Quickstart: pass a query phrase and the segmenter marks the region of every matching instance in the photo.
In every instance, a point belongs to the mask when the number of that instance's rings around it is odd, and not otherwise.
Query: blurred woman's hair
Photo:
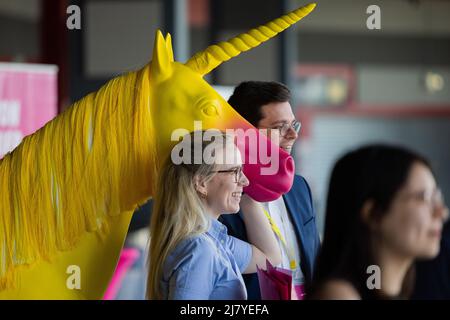
[[[160,283],[162,276],[163,265],[169,253],[183,240],[191,236],[203,233],[209,229],[210,221],[208,214],[205,210],[195,185],[195,177],[201,178],[205,183],[213,177],[215,168],[214,162],[204,160],[203,156],[206,149],[223,148],[233,140],[230,136],[218,131],[214,132],[214,138],[208,141],[198,139],[200,130],[185,137],[179,145],[187,141],[189,155],[183,155],[183,159],[189,160],[176,165],[170,156],[165,162],[158,177],[157,191],[154,197],[154,204],[150,226],[149,268],[147,282],[147,298],[152,299],[161,299]],[[202,157],[199,161],[197,152],[201,150]],[[202,130],[201,138],[206,133]]]
[[[420,163],[431,169],[429,162],[422,156],[405,148],[383,145],[371,145],[353,151],[343,156],[335,165],[331,175],[326,206],[326,217],[322,249],[318,257],[314,278],[313,286],[308,289],[313,297],[325,282],[335,279],[345,280],[350,282],[364,299],[389,298],[377,290],[369,290],[366,283],[368,277],[367,268],[372,265],[377,265],[372,245],[373,235],[368,223],[363,218],[362,212],[363,206],[368,200],[374,203],[369,218],[373,221],[379,221],[385,216],[398,192],[406,183],[413,164]],[[414,267],[412,264],[405,277],[399,298],[406,298],[410,295],[414,281]]]

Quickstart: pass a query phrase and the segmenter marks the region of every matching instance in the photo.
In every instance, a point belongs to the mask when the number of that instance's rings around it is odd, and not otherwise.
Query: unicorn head
[[[158,137],[157,153],[159,158],[164,160],[174,143],[171,138],[174,131],[182,127],[191,133],[195,128],[195,123],[201,123],[202,129],[214,128],[223,130],[232,128],[239,129],[238,146],[244,157],[244,171],[251,184],[243,190],[257,201],[270,201],[276,199],[289,190],[292,184],[294,173],[294,161],[287,153],[270,142],[267,137],[261,134],[235,111],[202,77],[207,74],[224,62],[270,39],[311,12],[316,4],[309,4],[264,25],[237,36],[225,42],[210,46],[203,51],[195,54],[184,64],[174,61],[170,33],[164,38],[160,31],[156,31],[153,56],[150,68],[150,85],[153,93],[150,104],[155,107],[152,111],[155,133]]]

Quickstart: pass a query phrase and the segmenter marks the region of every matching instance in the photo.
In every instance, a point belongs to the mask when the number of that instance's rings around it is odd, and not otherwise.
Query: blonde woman
[[[149,256],[150,260],[147,290],[148,299],[246,299],[247,295],[241,273],[255,273],[257,265],[263,267],[267,259],[277,265],[281,259],[277,243],[268,221],[260,209],[259,204],[242,194],[243,188],[250,183],[242,171],[242,161],[240,153],[233,142],[233,138],[217,131],[216,139],[209,141],[200,141],[202,155],[207,149],[216,151],[213,162],[203,161],[198,164],[189,164],[185,162],[194,163],[195,139],[190,139],[190,149],[189,160],[177,165],[170,159],[164,164],[159,178],[158,195],[155,199],[154,210],[150,226],[151,240]],[[253,245],[227,235],[227,228],[217,220],[220,215],[239,212],[240,205],[248,207],[244,219]],[[228,159],[233,161],[223,161],[225,154]]]

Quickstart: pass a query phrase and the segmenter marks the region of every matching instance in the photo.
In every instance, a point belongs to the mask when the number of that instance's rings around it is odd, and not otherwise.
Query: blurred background
[[[272,40],[220,66],[206,78],[227,98],[235,85],[244,80],[280,81],[287,84],[293,92],[292,106],[303,127],[294,151],[297,172],[306,178],[312,188],[319,231],[323,230],[323,216],[329,176],[335,160],[349,150],[370,142],[381,142],[399,144],[416,150],[430,159],[446,199],[450,196],[450,0],[317,0],[318,7],[309,16]],[[184,62],[195,52],[273,19],[308,2],[288,0],[79,0],[0,0],[0,155],[18,144],[21,137],[39,128],[45,121],[34,124],[22,133],[13,128],[14,118],[10,113],[15,103],[5,97],[5,80],[1,73],[27,69],[34,74],[54,75],[49,81],[54,85],[40,91],[34,88],[34,96],[55,95],[48,103],[52,109],[46,121],[86,94],[96,90],[115,75],[139,68],[150,60],[155,30],[159,28],[172,34],[176,60]],[[126,244],[142,253],[124,275],[127,285],[120,288],[116,298],[142,299],[146,280],[142,278],[147,240],[146,230],[150,208],[144,205],[135,216]],[[365,11],[375,3],[381,10],[381,29],[370,30],[366,23],[371,15]],[[71,4],[80,9],[81,22],[80,29],[68,30],[66,22],[74,11],[66,12]],[[31,120],[40,113],[39,98],[30,98],[28,104]]]

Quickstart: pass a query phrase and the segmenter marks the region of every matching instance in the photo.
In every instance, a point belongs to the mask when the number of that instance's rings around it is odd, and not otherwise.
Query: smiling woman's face
[[[241,172],[237,174],[234,172],[216,172],[214,176],[206,183],[206,193],[207,195],[205,201],[208,208],[212,214],[217,215],[229,213],[234,213],[238,212],[240,207],[239,205],[242,194],[243,188],[249,184],[247,177]],[[219,149],[216,155],[217,162],[215,170],[218,171],[226,171],[235,169],[237,170],[242,167],[242,161],[240,152],[233,143],[227,143],[227,146],[223,149]],[[225,154],[227,160],[225,164],[219,160],[224,159]]]
[[[411,168],[408,178],[405,185],[396,195],[388,211],[381,220],[380,227],[382,246],[391,248],[390,250],[401,256],[411,258],[431,258],[439,254],[442,226],[444,221],[448,215],[448,210],[445,205],[436,186],[436,182],[429,168],[420,163],[416,162]]]

